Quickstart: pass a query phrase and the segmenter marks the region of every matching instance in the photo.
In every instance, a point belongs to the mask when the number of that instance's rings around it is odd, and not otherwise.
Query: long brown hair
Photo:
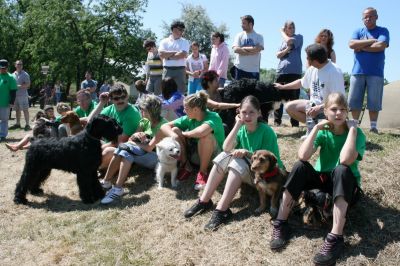
[[[327,41],[327,46],[328,58],[331,59],[331,54],[333,50],[334,40],[333,33],[328,29],[322,29],[318,34],[315,39],[315,42],[320,44],[321,42],[321,35],[325,33],[328,36]]]

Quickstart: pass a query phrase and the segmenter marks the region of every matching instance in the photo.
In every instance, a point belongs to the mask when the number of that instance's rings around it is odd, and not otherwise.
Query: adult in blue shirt
[[[92,100],[98,102],[97,91],[96,93],[97,87],[97,81],[93,80],[92,78],[92,74],[90,71],[86,71],[85,76],[85,81],[84,79],[81,83],[81,90],[87,90],[90,92]]]
[[[367,90],[367,108],[369,111],[370,122],[371,126],[370,131],[374,133],[378,133],[377,126],[377,122],[379,111],[382,110],[382,103],[384,79],[384,72],[385,50],[389,45],[389,32],[386,28],[375,25],[378,18],[377,9],[369,7],[362,12],[362,17],[365,27],[357,29],[353,34],[348,46],[354,50],[354,64],[350,81],[350,90],[348,99],[353,118],[358,121],[361,111],[363,105],[365,90]]]

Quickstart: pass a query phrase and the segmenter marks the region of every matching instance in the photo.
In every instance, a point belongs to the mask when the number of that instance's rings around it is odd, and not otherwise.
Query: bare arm
[[[223,151],[227,152],[231,152],[236,146],[236,135],[243,123],[243,122],[239,116],[238,114],[235,119],[237,119],[233,128],[226,138],[223,144]]]
[[[349,130],[347,138],[344,145],[341,150],[340,155],[340,163],[348,166],[352,164],[357,158],[358,157],[358,153],[356,149],[357,129],[355,126],[351,126]]]
[[[229,103],[217,102],[210,99],[208,99],[207,102],[207,107],[211,109],[225,110],[226,109],[236,108],[240,107],[240,104],[233,103]]]
[[[188,138],[200,138],[212,133],[213,129],[207,124],[203,124],[194,129],[189,131],[186,131],[182,132],[183,136],[187,137]]]
[[[161,59],[167,59],[174,55],[177,52],[173,51],[159,51],[159,55]]]
[[[280,59],[284,56],[289,53],[291,49],[289,48],[291,47],[286,47],[285,49],[277,52],[276,55],[278,59]]]
[[[384,42],[378,41],[369,46],[365,47],[361,49],[362,51],[371,52],[379,52],[383,51],[387,48],[387,44]]]
[[[101,93],[99,97],[99,102],[95,109],[90,113],[87,119],[87,121],[90,121],[102,111],[104,107],[107,103],[109,98],[108,92],[103,92],[105,93]]]
[[[330,122],[328,120],[324,120],[320,122],[315,126],[314,127],[310,133],[310,134],[304,141],[300,147],[298,152],[298,156],[300,160],[304,161],[308,161],[311,157],[316,151],[317,150],[314,146],[314,142],[317,135],[318,131],[323,129],[327,126],[330,126]]]
[[[350,40],[349,45],[350,48],[355,50],[359,50],[369,46],[378,41],[375,39],[366,39],[360,40],[352,39],[354,40]]]
[[[299,80],[296,80],[290,83],[283,85],[278,83],[274,83],[275,87],[279,89],[280,90],[286,90],[297,89],[301,87],[301,79],[297,79]]]

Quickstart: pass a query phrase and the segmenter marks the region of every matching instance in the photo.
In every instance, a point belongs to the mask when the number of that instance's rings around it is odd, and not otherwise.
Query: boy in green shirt
[[[13,104],[15,100],[17,88],[17,83],[14,76],[7,71],[8,67],[8,61],[2,58],[0,61],[0,142],[5,141],[8,134],[8,129],[9,109]]]

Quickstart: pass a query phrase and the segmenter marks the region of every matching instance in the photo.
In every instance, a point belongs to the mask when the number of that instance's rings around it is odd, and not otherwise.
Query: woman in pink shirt
[[[213,46],[211,51],[210,60],[209,70],[213,70],[216,71],[219,76],[219,87],[224,87],[225,80],[227,79],[227,72],[230,54],[229,49],[224,41],[224,36],[222,33],[218,32],[214,32],[211,36]]]

